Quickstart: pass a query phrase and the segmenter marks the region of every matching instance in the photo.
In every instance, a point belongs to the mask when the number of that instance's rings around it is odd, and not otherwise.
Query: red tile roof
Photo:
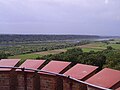
[[[13,67],[21,60],[19,59],[1,59],[0,62],[0,66],[6,66]],[[6,69],[0,68],[0,71],[8,71],[12,69]]]
[[[31,59],[27,60],[19,67],[24,68],[22,67],[26,68],[37,69],[46,61],[44,60],[29,60]]]
[[[47,65],[42,68],[41,70],[49,71],[52,72],[59,73],[67,67],[71,62],[67,62],[59,61],[50,61]]]
[[[86,82],[96,85],[101,86],[106,88],[110,88],[119,82],[120,82],[120,71],[115,70],[106,68],[102,70],[87,80]]]
[[[79,64],[77,64],[74,66],[66,72],[64,74],[72,77],[80,80],[84,78],[97,69],[99,67],[87,65]]]
[[[120,87],[116,89],[116,90],[120,90]]]

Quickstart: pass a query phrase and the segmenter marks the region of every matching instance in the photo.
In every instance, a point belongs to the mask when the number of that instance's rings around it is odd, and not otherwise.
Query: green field
[[[41,56],[40,54],[24,54],[20,55],[17,55],[8,57],[8,58],[13,59],[14,59],[18,58],[19,60],[19,58],[23,60],[28,59],[34,59],[38,57],[42,57]]]
[[[109,43],[111,44],[107,44],[102,42],[93,42],[95,43],[85,44],[87,45],[75,46],[78,47],[83,48],[81,49],[85,52],[93,51],[98,52],[96,51],[101,51],[107,48],[107,46],[110,46],[114,48],[115,49],[120,49],[120,44],[116,44],[112,42]],[[8,57],[10,58],[21,58],[22,60],[29,59],[34,59],[38,57],[40,57],[44,55],[53,54],[57,54],[63,52],[65,52],[67,49],[74,48],[76,47],[69,47],[71,48],[59,49],[46,51],[33,53],[29,54],[25,54],[12,56]]]
[[[7,57],[11,59],[12,57],[12,59],[19,58],[23,60],[28,59],[34,59],[38,57],[40,57],[44,55],[53,54],[57,54],[63,52],[64,52],[68,49],[64,50],[66,49],[58,49],[56,50],[51,50],[47,51],[39,52],[28,54],[26,54],[18,55]]]

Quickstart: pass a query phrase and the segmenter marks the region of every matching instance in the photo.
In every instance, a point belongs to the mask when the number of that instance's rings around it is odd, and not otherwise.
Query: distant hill
[[[23,35],[9,34],[3,35],[5,34],[1,34],[0,37],[0,42],[10,42],[8,41],[15,42],[19,42],[34,41],[45,41],[60,40],[68,40],[83,39],[98,39],[102,37],[95,35]]]

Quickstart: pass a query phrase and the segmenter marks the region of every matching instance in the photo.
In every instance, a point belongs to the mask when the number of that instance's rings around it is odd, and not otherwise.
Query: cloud
[[[108,4],[109,2],[109,0],[105,0],[105,4]]]
[[[77,34],[77,29],[79,33],[80,32],[79,29],[84,30],[86,31],[84,32],[94,32],[100,29],[100,24],[102,25],[109,26],[109,22],[113,22],[112,21],[119,23],[117,22],[120,21],[120,10],[119,12],[120,4],[120,0],[0,0],[0,30],[9,29],[8,26],[12,31],[12,29],[17,30],[26,30],[28,29],[33,31],[34,33],[34,29],[42,29],[47,31],[48,30],[53,30],[53,32],[58,29],[59,31],[60,29],[63,33],[66,29],[68,33],[70,29],[71,30],[70,32],[75,29]],[[107,28],[109,31],[109,27],[105,27],[105,31]],[[93,27],[97,24],[96,28]],[[86,27],[90,27],[91,28],[84,28]],[[104,32],[104,27],[102,28]],[[87,29],[91,30],[89,31],[87,31]],[[113,25],[114,27],[114,22]],[[104,21],[104,25],[103,23]],[[1,27],[2,25],[2,29]],[[14,27],[15,25],[15,29]]]

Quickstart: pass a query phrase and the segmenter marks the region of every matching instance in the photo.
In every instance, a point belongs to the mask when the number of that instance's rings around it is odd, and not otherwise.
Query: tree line
[[[107,49],[102,51],[95,52],[93,51],[87,52],[83,52],[81,48],[77,48],[69,49],[65,52],[59,53],[61,54],[57,54],[51,55],[53,54],[47,55],[46,55],[40,58],[39,57],[36,59],[40,59],[53,60],[68,61],[71,62],[80,63],[90,65],[98,66],[99,67],[99,71],[100,70],[105,67],[111,68],[114,69],[120,70],[120,50],[116,50],[111,47],[107,47]]]
[[[92,35],[41,35],[43,34],[39,35],[32,35],[34,34],[30,35],[17,35],[13,34],[13,35],[10,34],[6,35],[8,34],[4,35],[1,34],[0,37],[0,42],[20,42],[35,41],[46,41],[61,40],[68,40],[83,39],[93,39],[100,38],[100,36]]]

